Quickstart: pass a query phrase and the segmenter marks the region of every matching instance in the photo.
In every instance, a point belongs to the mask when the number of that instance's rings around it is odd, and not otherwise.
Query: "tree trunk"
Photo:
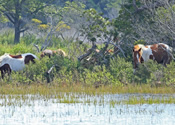
[[[20,29],[18,23],[15,25],[15,30],[14,43],[16,44],[20,42]]]
[[[15,2],[15,10],[14,23],[15,30],[14,43],[16,44],[20,42],[20,20],[21,6],[19,2],[21,1],[18,0],[16,1]]]

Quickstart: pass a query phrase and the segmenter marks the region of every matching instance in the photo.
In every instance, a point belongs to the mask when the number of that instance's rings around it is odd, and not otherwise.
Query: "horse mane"
[[[22,58],[21,54],[19,55],[9,55],[10,57],[18,59],[18,58]]]

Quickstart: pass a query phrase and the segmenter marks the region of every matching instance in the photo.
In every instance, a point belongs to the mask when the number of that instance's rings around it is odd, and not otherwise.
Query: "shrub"
[[[118,57],[110,61],[110,71],[114,78],[119,80],[121,82],[126,84],[128,83],[132,83],[134,75],[133,72],[133,67],[131,62],[124,61],[126,60],[123,58]]]
[[[164,75],[162,79],[161,78],[162,82],[163,82],[167,84],[168,85],[175,85],[175,62],[173,61],[168,65],[167,66],[164,70]]]
[[[14,32],[12,30],[8,30],[4,32],[4,33],[0,35],[0,43],[3,44],[14,44]]]
[[[19,54],[26,53],[31,52],[29,53],[33,53],[37,52],[32,49],[33,46],[26,45],[25,43],[21,42],[13,46],[13,49],[11,51],[12,54]]]
[[[43,82],[45,79],[44,73],[48,70],[47,63],[48,61],[46,57],[44,60],[44,58],[41,60],[35,60],[36,62],[35,64],[31,63],[28,65],[26,65],[23,71],[19,71],[15,73],[13,73],[13,80],[15,80],[19,82],[20,83],[28,83],[28,84],[34,81],[37,82]]]
[[[149,61],[143,63],[139,65],[139,66],[135,73],[134,78],[134,82],[139,83],[149,83],[151,84],[155,82],[160,81],[163,76],[163,69],[164,69],[163,65],[159,64],[158,64],[154,61],[153,60],[149,60]]]
[[[85,70],[82,74],[82,76],[84,79],[84,83],[87,85],[116,85],[118,86],[122,85],[118,80],[113,77],[109,71],[108,72],[105,66],[100,67],[102,66],[95,66],[93,70],[93,71],[86,69]]]
[[[24,43],[26,45],[31,45],[32,43],[36,43],[37,41],[36,36],[30,34],[26,34],[22,37],[21,38],[21,42],[19,43]]]

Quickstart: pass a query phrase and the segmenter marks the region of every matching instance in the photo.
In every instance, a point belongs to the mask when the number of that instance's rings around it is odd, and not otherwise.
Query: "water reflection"
[[[33,125],[72,125],[87,125],[85,124],[92,125],[166,125],[174,125],[175,121],[175,104],[147,104],[127,105],[115,104],[112,106],[108,103],[110,99],[115,99],[113,98],[119,99],[120,95],[104,95],[102,96],[98,96],[92,97],[91,95],[92,100],[94,99],[101,100],[98,98],[103,98],[103,100],[108,100],[103,103],[98,102],[96,103],[88,103],[84,102],[78,103],[60,103],[59,99],[53,98],[48,99],[44,99],[39,96],[35,99],[29,101],[25,101],[21,99],[21,103],[17,104],[12,103],[12,105],[0,105],[0,125],[28,125],[26,124]],[[79,96],[81,101],[83,97],[88,99],[91,97],[84,96]],[[124,100],[129,97],[123,95]],[[0,102],[2,103],[6,100],[1,100]],[[15,101],[16,99],[12,100]]]

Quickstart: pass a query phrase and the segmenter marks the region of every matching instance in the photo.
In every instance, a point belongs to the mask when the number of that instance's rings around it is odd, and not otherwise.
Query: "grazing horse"
[[[47,50],[42,51],[41,55],[39,56],[42,58],[45,56],[49,56],[47,57],[51,58],[51,56],[58,55],[65,57],[67,56],[65,52],[61,49],[55,50],[45,49]]]
[[[12,71],[18,71],[23,70],[23,69],[25,66],[25,64],[29,64],[31,62],[35,63],[35,60],[33,59],[37,59],[37,56],[31,53],[24,53],[26,54],[16,55],[5,54],[0,57],[0,69],[2,78],[4,77],[5,73],[8,73],[10,76],[11,72]]]
[[[139,64],[147,61],[150,59],[155,60],[157,63],[162,64],[165,66],[167,65],[165,64],[169,64],[172,59],[173,58],[172,53],[172,48],[166,44],[162,43],[157,43],[159,44],[147,45],[145,46],[141,44],[135,45],[133,49],[133,55],[134,67],[134,71],[138,66]]]

